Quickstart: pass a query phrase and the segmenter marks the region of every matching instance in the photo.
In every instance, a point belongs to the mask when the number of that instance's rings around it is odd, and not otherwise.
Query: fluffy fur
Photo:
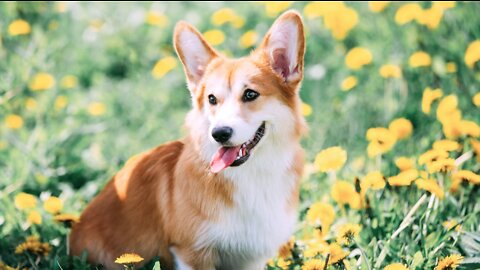
[[[109,269],[122,269],[113,262],[121,254],[131,252],[139,254],[147,260],[157,256],[161,257],[162,269],[262,269],[268,259],[275,255],[280,246],[287,241],[294,229],[299,186],[303,165],[303,152],[298,141],[306,127],[300,112],[300,100],[298,94],[303,73],[303,61],[305,46],[302,20],[296,12],[288,11],[279,17],[266,35],[260,46],[247,57],[231,60],[217,53],[203,38],[196,29],[184,22],[177,23],[174,35],[175,49],[184,66],[193,106],[185,121],[189,134],[182,140],[168,143],[141,154],[129,162],[116,174],[105,188],[87,207],[72,231],[70,243],[72,254],[79,255],[84,251],[88,252],[89,261],[105,265]],[[211,130],[218,126],[230,126],[234,131],[229,145],[240,145],[253,137],[257,129],[264,122],[266,126],[265,134],[244,164],[237,167],[228,167],[218,173],[210,172],[209,161],[221,146],[211,137]],[[246,89],[253,89],[261,95],[253,101],[245,103],[241,98]],[[217,99],[217,105],[211,105],[207,99],[212,93]]]

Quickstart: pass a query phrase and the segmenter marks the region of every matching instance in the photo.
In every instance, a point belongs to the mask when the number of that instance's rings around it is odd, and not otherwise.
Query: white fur
[[[185,262],[182,259],[177,253],[175,248],[173,247],[169,249],[174,259],[175,267],[176,270],[192,270],[194,269]]]

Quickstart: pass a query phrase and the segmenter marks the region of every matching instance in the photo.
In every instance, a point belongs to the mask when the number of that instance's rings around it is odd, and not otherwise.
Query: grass
[[[239,56],[247,54],[253,47],[240,45],[238,41],[246,31],[253,30],[261,37],[282,9],[293,8],[304,14],[307,33],[305,76],[300,96],[313,111],[305,116],[311,130],[302,142],[307,154],[306,172],[302,185],[297,232],[285,251],[270,262],[268,269],[321,269],[326,258],[331,263],[327,269],[384,269],[388,264],[401,263],[412,269],[434,269],[447,255],[458,254],[464,257],[458,267],[462,269],[478,269],[480,258],[478,183],[463,180],[456,191],[451,191],[455,176],[461,169],[480,174],[479,155],[473,144],[479,137],[480,112],[474,100],[480,89],[480,63],[469,64],[464,60],[469,45],[480,38],[480,4],[472,2],[459,2],[444,11],[437,28],[423,25],[437,16],[416,11],[417,20],[401,25],[395,19],[404,3],[390,3],[382,12],[372,12],[367,3],[348,3],[331,12],[344,24],[328,24],[328,15],[312,16],[327,7],[295,2],[289,6],[276,3],[154,3],[96,4],[47,2],[31,3],[1,2],[0,8],[0,179],[0,262],[13,267],[36,269],[90,269],[83,258],[68,257],[66,244],[69,228],[53,220],[57,210],[42,205],[50,196],[59,197],[62,203],[60,213],[78,214],[132,155],[185,135],[183,120],[190,107],[190,100],[180,63],[176,61],[170,66],[164,62],[155,70],[158,61],[174,55],[171,40],[174,23],[180,20],[189,21],[202,32],[215,29],[225,32],[225,40],[214,47],[228,55]],[[412,123],[413,131],[404,139],[395,137],[396,143],[383,153],[372,157],[367,154],[367,130],[376,127],[386,127],[396,118],[406,118]],[[419,159],[435,141],[449,139],[458,143],[458,148],[449,151],[446,158],[458,161],[456,166],[422,176],[433,164],[419,164]],[[318,152],[336,145],[346,152],[346,162],[340,161],[337,169],[321,172],[315,162]],[[419,174],[405,186],[393,186],[389,178],[401,173],[394,160],[402,156],[414,159],[413,169]],[[51,247],[46,257],[31,251],[15,254],[16,247],[33,234]],[[366,48],[371,54],[371,62],[353,71],[345,62],[346,55],[354,47]],[[340,228],[346,223],[359,224],[362,229],[346,244],[335,246]],[[427,87],[442,89],[443,96],[432,103],[431,114],[421,112],[422,98]],[[366,190],[365,175],[377,170],[385,177],[382,188]],[[425,51],[430,57],[430,63],[423,67],[412,67],[408,58],[417,51]],[[384,64],[394,64],[402,70],[400,78],[383,78],[378,71]],[[231,22],[215,26],[214,13],[223,8],[231,8],[236,15],[226,16]],[[444,109],[446,117],[437,118],[437,110],[448,95],[455,95],[459,105]],[[435,195],[431,181],[423,190],[414,181],[421,177],[433,179],[445,196]],[[22,207],[16,199],[21,192],[32,194],[36,201],[32,207]],[[26,21],[30,29],[15,28],[26,33],[15,35],[11,25],[17,18]],[[342,82],[349,76],[354,76],[358,83],[349,91],[341,91]],[[46,72],[56,83],[41,78],[37,87],[47,89],[35,91],[34,76]],[[313,209],[318,202],[333,210],[335,216],[329,220],[324,209],[316,213]],[[353,26],[342,40],[333,36],[349,21]],[[332,190],[341,179],[348,183],[337,192],[348,195],[332,196]],[[461,111],[462,119],[477,123],[472,126],[454,119],[455,110]],[[354,10],[358,17],[357,23],[351,20],[348,9]],[[433,9],[430,2],[419,3],[423,10]],[[449,220],[462,227],[442,225]],[[153,269],[153,260],[144,269]]]

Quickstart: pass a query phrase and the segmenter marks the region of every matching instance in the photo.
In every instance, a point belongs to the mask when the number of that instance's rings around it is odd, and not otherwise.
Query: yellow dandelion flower
[[[457,221],[453,219],[450,219],[443,222],[442,225],[446,230],[452,230],[450,229],[455,228],[454,230],[458,232],[459,231],[461,230],[461,225],[459,225]]]
[[[33,210],[28,214],[27,221],[33,224],[35,224],[40,225],[42,222],[42,217],[38,211]]]
[[[340,147],[331,147],[326,149],[325,149],[318,153],[315,159],[314,163],[317,169],[322,172],[326,172],[332,170],[337,170],[341,168],[345,163],[347,159],[347,152]]]
[[[443,16],[443,9],[437,8],[433,7],[428,9],[420,11],[416,19],[419,24],[427,26],[430,29],[434,29],[438,28],[439,25]]]
[[[164,27],[168,25],[168,18],[166,15],[159,13],[161,12],[151,10],[147,12],[145,18],[145,22],[150,25]]]
[[[243,27],[245,24],[245,19],[241,16],[236,16],[232,21],[231,23],[233,27],[237,29]]]
[[[327,233],[331,225],[334,221],[336,216],[333,206],[327,203],[319,202],[315,202],[317,203],[312,204],[307,212],[306,219],[310,224],[315,225],[320,224],[322,228],[322,232]]]
[[[332,12],[325,12],[324,17],[324,23],[325,27],[331,31],[334,38],[338,40],[343,40],[348,34],[358,23],[358,14],[355,9],[347,7],[343,5],[335,6],[332,5]],[[330,4],[331,3],[325,3]]]
[[[239,43],[240,41],[240,46],[243,48],[249,48],[253,46],[257,43],[258,39],[258,34],[256,31],[252,30],[245,32],[241,37]]]
[[[458,254],[452,254],[454,255],[450,255],[440,260],[435,268],[435,270],[447,270],[456,269],[459,263],[463,261],[463,256],[462,256]]]
[[[76,76],[72,75],[66,75],[61,79],[60,86],[64,89],[70,89],[76,87],[78,84],[78,79]]]
[[[306,261],[303,264],[301,269],[304,270],[324,270],[325,264],[325,263],[323,260],[319,259],[310,259]]]
[[[291,264],[290,260],[289,260],[285,258],[278,258],[277,262],[276,263],[277,267],[280,267],[282,269],[287,270],[289,269],[289,265]]]
[[[211,20],[212,24],[216,26],[220,26],[226,23],[231,22],[235,19],[237,15],[236,14],[233,9],[227,8],[223,8],[214,12],[211,18]]]
[[[443,151],[434,149],[427,151],[421,155],[420,156],[418,160],[419,165],[423,165],[429,163],[439,160],[448,158],[449,155],[447,151]]]
[[[8,31],[9,35],[14,36],[21,35],[25,35],[30,33],[31,32],[31,28],[29,23],[26,21],[21,19],[17,19],[10,23],[8,27]]]
[[[477,158],[477,161],[480,162],[480,141],[479,141],[472,139],[470,141],[474,152]]]
[[[22,117],[18,115],[14,114],[10,114],[5,117],[5,126],[10,129],[19,129],[23,127],[24,122]]]
[[[362,179],[360,184],[361,188],[362,194],[366,193],[368,189],[377,190],[383,189],[384,188],[386,183],[385,182],[384,176],[382,175],[380,171],[374,171],[369,173]]]
[[[357,80],[355,76],[349,76],[343,80],[341,84],[341,90],[344,91],[348,91],[355,87],[357,84]]]
[[[27,98],[25,102],[25,106],[27,110],[32,111],[37,107],[37,101],[35,99],[31,98]]]
[[[431,110],[431,105],[433,101],[442,97],[443,95],[443,91],[439,88],[433,90],[429,87],[428,87],[424,90],[422,98],[422,110],[425,114],[429,114]]]
[[[404,157],[400,157],[396,159],[395,160],[395,164],[399,169],[400,171],[404,171],[415,168],[415,159],[411,158]]]
[[[476,123],[472,121],[464,120],[460,120],[462,121],[458,122],[458,128],[459,128],[462,135],[467,135],[473,137],[479,137],[480,135],[480,126]]]
[[[432,3],[432,7],[444,10],[450,9],[455,7],[456,5],[456,1],[435,1]]]
[[[381,67],[379,71],[380,75],[384,78],[400,78],[402,75],[402,73],[401,69],[398,65],[386,64]]]
[[[312,107],[308,104],[302,102],[301,107],[301,111],[303,116],[307,116],[311,115],[313,111]]]
[[[279,248],[278,255],[279,257],[283,258],[287,258],[291,256],[293,248],[294,248],[295,244],[295,237],[293,236],[291,236],[288,242],[283,245]]]
[[[453,180],[466,181],[470,182],[473,184],[480,184],[480,175],[478,175],[476,174],[471,171],[465,170],[462,170],[455,172],[452,174],[452,178]]]
[[[460,146],[458,142],[451,140],[445,139],[443,140],[439,140],[434,142],[433,147],[434,150],[445,151],[458,151],[460,147]]]
[[[445,158],[447,159],[442,159],[434,161],[431,162],[426,164],[427,165],[427,169],[429,173],[442,172],[447,172],[452,170],[456,167],[455,164],[455,160],[451,158]]]
[[[368,145],[367,152],[370,157],[373,157],[378,155],[383,154],[391,150],[394,146],[397,140],[396,134],[388,129],[380,127],[381,128],[371,128],[367,130],[366,136],[368,141],[371,143]]]
[[[397,137],[397,139],[401,140],[407,138],[411,136],[413,130],[413,126],[411,122],[407,119],[403,118],[399,118],[394,120],[389,124],[389,130],[394,133]]]
[[[373,58],[371,52],[367,49],[359,47],[355,47],[350,50],[347,54],[345,59],[345,63],[347,67],[353,70],[357,70],[361,68],[363,66],[371,63]]]
[[[340,245],[336,243],[333,243],[329,245],[329,250],[330,258],[328,264],[331,265],[335,264],[345,259],[348,254],[348,252],[345,252]]]
[[[138,263],[144,260],[140,255],[133,253],[125,253],[127,254],[123,254],[115,260],[115,263],[120,264],[126,265]]]
[[[477,93],[473,96],[472,100],[473,104],[477,107],[480,107],[480,92],[478,93]]]
[[[265,5],[265,11],[267,16],[270,17],[275,17],[280,13],[284,11],[290,7],[292,3],[292,1],[273,1],[269,2],[266,2]]]
[[[399,263],[394,263],[390,264],[384,267],[384,270],[408,270],[408,267],[403,264]]]
[[[396,11],[395,18],[396,23],[400,25],[403,25],[407,23],[417,19],[420,14],[422,13],[422,9],[420,5],[416,3],[409,3],[403,5]]]
[[[42,72],[36,74],[29,83],[29,88],[33,91],[37,91],[46,90],[51,88],[55,86],[55,80],[53,76],[48,73]]]
[[[480,60],[480,40],[476,40],[469,44],[465,53],[464,59],[466,64],[469,68],[473,68],[475,63]]]
[[[37,204],[37,198],[31,194],[23,193],[24,192],[17,194],[14,199],[14,203],[17,208],[21,210],[30,208],[34,208]]]
[[[203,33],[203,34],[207,42],[214,46],[219,45],[223,43],[225,39],[225,34],[220,30],[210,30]]]
[[[161,59],[157,61],[151,73],[154,78],[159,79],[163,77],[177,66],[177,61],[174,57],[170,56]]]
[[[55,99],[54,106],[56,110],[60,110],[66,107],[68,103],[68,98],[62,94]]]
[[[448,73],[456,73],[457,71],[457,67],[456,63],[452,62],[448,62],[446,65],[446,69]]]
[[[51,196],[44,202],[43,206],[45,210],[49,213],[54,214],[60,212],[63,208],[63,202],[60,198],[53,196]]]
[[[390,1],[369,1],[368,3],[369,9],[373,12],[377,12],[375,13],[382,12],[390,3]]]
[[[431,58],[429,54],[423,51],[419,51],[412,54],[409,59],[409,65],[413,68],[422,67],[426,67],[431,65]]]
[[[18,268],[14,268],[9,266],[10,265],[7,265],[1,261],[0,262],[0,270],[18,270]]]
[[[360,208],[361,199],[359,194],[357,193],[353,184],[346,181],[338,180],[340,181],[335,182],[332,187],[331,192],[332,199],[336,202],[341,205],[348,204],[353,208],[356,209]]]
[[[29,236],[31,237],[27,237],[26,241],[18,245],[15,250],[15,254],[20,254],[28,252],[32,254],[38,255],[41,256],[46,256],[50,253],[51,249],[50,245],[47,243],[43,243],[39,241],[39,237],[37,236]]]
[[[345,4],[342,2],[327,2],[317,1],[313,1],[304,6],[304,13],[307,18],[311,19],[323,16],[330,13],[335,13],[337,10],[346,8]]]
[[[447,139],[455,139],[457,138],[466,132],[471,131],[473,130],[466,130],[471,127],[470,126],[461,120],[461,111],[457,109],[455,109],[450,115],[446,115],[442,118],[440,122],[442,123],[442,130]]]
[[[388,178],[388,183],[392,186],[409,186],[418,176],[418,171],[415,169],[411,169],[399,173],[399,174]]]
[[[65,214],[59,214],[54,216],[54,220],[58,222],[77,222],[79,221],[79,217],[76,215],[71,214],[67,214],[63,213]]]
[[[444,197],[444,192],[442,189],[434,179],[426,179],[420,178],[415,181],[415,183],[419,189],[425,190],[431,193],[436,194],[434,195],[440,199],[443,199]]]
[[[338,229],[337,236],[337,242],[341,244],[348,245],[352,243],[355,239],[357,239],[361,230],[361,225],[357,224],[348,223],[343,225]]]
[[[90,104],[87,109],[89,114],[93,116],[100,116],[105,114],[106,110],[106,106],[101,102],[94,102]]]
[[[440,102],[437,109],[437,118],[442,124],[450,119],[451,119],[453,114],[456,114],[458,104],[458,99],[456,95],[450,95],[445,97],[440,101]],[[460,117],[455,117],[458,118]]]

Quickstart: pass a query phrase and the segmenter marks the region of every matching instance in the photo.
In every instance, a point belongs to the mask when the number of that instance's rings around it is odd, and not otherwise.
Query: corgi
[[[296,11],[287,11],[275,21],[258,47],[245,57],[236,59],[227,58],[214,49],[194,27],[185,22],[178,22],[174,31],[174,47],[184,69],[193,107],[186,117],[187,136],[181,140],[163,144],[132,159],[114,176],[99,195],[86,207],[78,223],[73,226],[70,238],[71,255],[80,255],[86,250],[89,262],[102,265],[109,269],[123,269],[113,261],[123,253],[137,253],[147,261],[159,256],[163,269],[197,270],[231,269],[262,270],[267,262],[292,235],[297,218],[296,210],[299,197],[299,187],[303,166],[303,151],[299,142],[307,127],[300,108],[299,89],[303,78],[305,45],[304,28],[301,16]]]

